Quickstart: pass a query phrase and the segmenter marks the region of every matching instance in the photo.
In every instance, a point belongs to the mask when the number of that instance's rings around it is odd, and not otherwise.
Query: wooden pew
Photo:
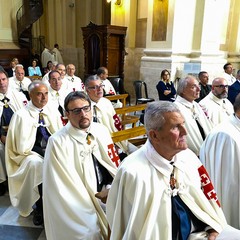
[[[126,105],[126,99],[128,96],[128,94],[118,94],[114,95],[109,95],[104,97],[108,99],[111,101],[120,100],[122,103],[124,108]]]
[[[118,115],[121,115],[122,120],[121,122],[124,127],[127,124],[132,124],[132,127],[136,127],[136,123],[139,121],[139,117],[138,116],[128,115],[126,114],[133,112],[141,111],[145,109],[146,108],[146,104],[140,104],[133,106],[129,106],[120,108],[116,108],[115,110]]]
[[[129,140],[129,142],[131,138],[133,138],[144,135],[146,134],[146,130],[144,126],[140,126],[132,128],[123,130],[116,132],[111,133],[112,139],[114,143],[119,142],[125,140]]]
[[[121,123],[124,129],[125,127],[125,125],[130,124],[136,124],[138,122],[139,118],[140,117],[134,116],[127,116],[126,113],[119,113],[119,114],[121,118]],[[119,100],[121,101],[123,106],[121,107],[124,108],[126,107],[126,100],[128,96],[128,94],[118,94],[114,95],[109,95],[104,97],[108,99],[111,101]],[[114,110],[119,109],[121,108],[117,108]]]

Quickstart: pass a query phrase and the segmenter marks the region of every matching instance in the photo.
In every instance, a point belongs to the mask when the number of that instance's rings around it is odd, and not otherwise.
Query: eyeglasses
[[[90,105],[86,106],[85,106],[81,108],[77,108],[70,110],[70,109],[66,111],[69,112],[71,112],[69,111],[73,112],[74,115],[78,115],[82,112],[80,111],[89,112],[91,110],[91,106]]]
[[[222,89],[227,88],[228,88],[228,85],[218,85],[213,87],[218,87]]]
[[[96,90],[102,88],[102,89],[106,86],[103,84],[99,84],[101,85],[97,85],[90,87],[87,88],[91,90]]]

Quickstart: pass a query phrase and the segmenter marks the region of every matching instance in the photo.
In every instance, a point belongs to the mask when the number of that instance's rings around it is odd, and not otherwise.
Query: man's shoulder
[[[13,117],[21,119],[19,118],[25,118],[23,119],[30,117],[30,114],[27,107],[23,107],[23,108],[17,110],[13,115]]]
[[[70,136],[67,129],[67,126],[64,126],[58,130],[50,136],[49,140],[52,142],[63,142],[61,141],[65,142],[66,140],[66,136]],[[68,146],[64,144],[60,146],[63,147],[65,146],[66,147]]]
[[[240,88],[240,83],[237,79],[233,84],[229,86],[229,90],[234,89],[235,89],[235,88],[239,90]]]
[[[110,107],[113,108],[112,104],[110,100],[104,97],[100,98],[100,99],[97,104],[97,106],[98,106],[104,105],[104,107],[108,106],[108,107],[112,106]]]
[[[104,136],[109,135],[110,137],[110,134],[108,128],[104,125],[100,123],[92,122],[91,125],[91,133],[92,133],[96,136],[101,138],[103,137],[104,139]]]

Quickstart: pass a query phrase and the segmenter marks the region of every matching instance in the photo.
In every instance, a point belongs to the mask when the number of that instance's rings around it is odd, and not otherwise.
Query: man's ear
[[[156,130],[150,130],[148,133],[149,138],[153,141],[158,141],[158,136],[157,138]]]
[[[65,114],[68,119],[69,114],[70,113],[65,110]]]

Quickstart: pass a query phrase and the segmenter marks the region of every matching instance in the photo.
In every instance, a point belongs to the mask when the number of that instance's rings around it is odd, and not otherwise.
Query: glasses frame
[[[90,90],[97,90],[101,88],[104,89],[105,85],[103,84],[99,84],[101,85],[97,85],[90,87],[86,87]]]
[[[217,87],[223,89],[230,87],[227,85],[217,85],[212,87]]]
[[[67,110],[67,112],[71,112],[75,115],[79,115],[82,111],[86,113],[86,112],[90,112],[91,111],[91,107],[92,106],[89,105],[85,106],[81,108],[76,108]]]

